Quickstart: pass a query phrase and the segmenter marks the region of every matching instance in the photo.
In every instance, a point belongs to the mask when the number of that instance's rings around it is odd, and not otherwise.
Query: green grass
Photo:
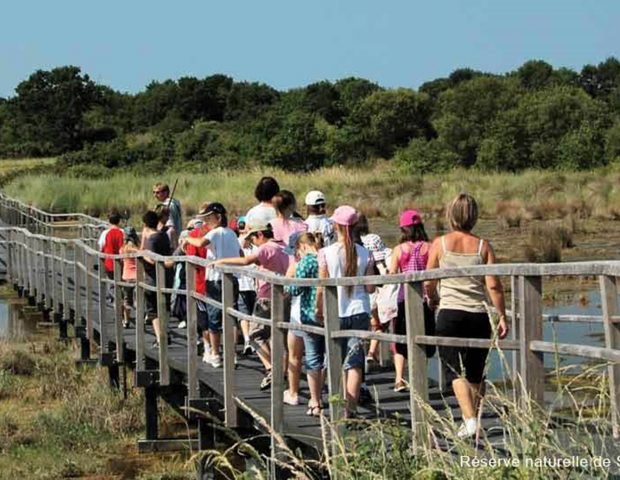
[[[161,455],[138,455],[136,441],[144,435],[142,390],[130,388],[128,398],[107,386],[107,373],[105,369],[87,366],[78,367],[75,362],[77,351],[71,344],[64,344],[53,338],[56,331],[39,332],[35,338],[26,341],[0,342],[0,479],[30,478],[43,479],[100,476],[96,478],[193,478],[194,467],[187,454]],[[179,420],[168,408],[161,405],[162,428]]]
[[[57,212],[85,212],[97,215],[103,214],[112,208],[129,211],[136,216],[155,204],[150,189],[156,181],[165,181],[173,186],[175,179],[179,180],[176,197],[180,199],[187,214],[193,214],[202,202],[209,201],[221,201],[233,214],[241,214],[254,204],[253,191],[257,180],[263,175],[272,175],[277,178],[282,188],[294,191],[301,206],[306,192],[312,189],[320,189],[325,192],[331,206],[347,203],[358,207],[370,217],[395,218],[404,207],[416,207],[428,215],[439,215],[448,201],[461,191],[468,191],[478,198],[483,216],[490,218],[506,215],[514,216],[516,208],[520,220],[558,218],[571,214],[584,218],[620,219],[620,170],[611,167],[590,172],[565,173],[545,171],[526,171],[518,174],[502,173],[482,173],[472,170],[455,170],[448,173],[422,176],[396,169],[391,164],[379,162],[365,169],[332,167],[309,173],[291,173],[277,170],[225,171],[195,174],[171,169],[163,173],[124,171],[111,172],[110,177],[93,179],[43,174],[20,176],[6,185],[5,190],[8,194],[46,210]],[[505,202],[512,202],[510,208],[505,208]]]

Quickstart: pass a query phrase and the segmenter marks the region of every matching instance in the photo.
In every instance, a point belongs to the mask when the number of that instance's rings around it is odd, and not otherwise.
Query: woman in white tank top
[[[497,328],[499,339],[505,338],[508,332],[508,326],[506,322],[504,296],[502,284],[496,276],[464,277],[446,279],[439,281],[439,312],[437,318],[436,336],[475,338],[491,338],[492,330],[485,303],[489,297],[499,315]],[[462,193],[455,198],[447,208],[447,218],[453,231],[433,241],[429,256],[428,269],[439,268],[454,268],[495,263],[495,256],[490,243],[470,233],[478,219],[478,208],[475,199],[468,194]],[[452,386],[463,415],[463,424],[457,433],[459,437],[464,438],[474,436],[478,429],[477,412],[483,392],[484,370],[488,349],[451,347],[439,347],[439,354],[452,379]],[[437,288],[438,281],[430,281],[428,285],[429,297],[434,297]]]

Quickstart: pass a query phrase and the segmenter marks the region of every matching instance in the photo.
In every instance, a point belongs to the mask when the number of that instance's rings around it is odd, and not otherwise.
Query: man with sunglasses
[[[163,209],[167,209],[169,216],[168,220],[166,223],[166,227],[174,229],[174,233],[173,238],[178,238],[178,237],[182,230],[182,216],[181,205],[178,199],[174,198],[175,199],[170,198],[170,189],[168,185],[164,183],[158,182],[153,187],[152,192],[157,201],[156,211]],[[173,249],[177,246],[173,245]]]

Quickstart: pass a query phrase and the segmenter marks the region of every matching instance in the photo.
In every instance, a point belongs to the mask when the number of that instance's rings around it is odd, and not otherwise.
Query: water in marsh
[[[543,341],[601,347],[605,346],[603,326],[602,322],[562,322],[544,321],[543,326]],[[598,288],[575,294],[567,298],[562,298],[551,306],[546,306],[542,309],[544,314],[557,315],[601,316],[602,312],[600,292]],[[565,367],[569,365],[574,365],[581,367],[591,362],[581,357],[561,355],[556,359],[553,354],[544,354],[544,364],[546,369],[556,368],[556,362],[559,362],[559,367]],[[499,353],[495,351],[491,353],[490,357],[488,377],[493,380],[503,379],[505,373]],[[514,368],[511,361],[512,357],[510,352],[504,352],[511,372]],[[433,372],[437,372],[436,366]]]

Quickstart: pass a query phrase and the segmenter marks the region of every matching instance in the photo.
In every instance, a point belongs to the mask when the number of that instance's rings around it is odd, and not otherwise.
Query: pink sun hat
[[[356,210],[352,207],[347,205],[343,205],[335,209],[331,218],[334,223],[345,226],[351,226],[358,222],[359,216]]]
[[[401,227],[406,227],[420,224],[422,223],[422,219],[420,214],[417,210],[413,209],[409,209],[402,212],[400,216],[400,220],[399,225]]]

